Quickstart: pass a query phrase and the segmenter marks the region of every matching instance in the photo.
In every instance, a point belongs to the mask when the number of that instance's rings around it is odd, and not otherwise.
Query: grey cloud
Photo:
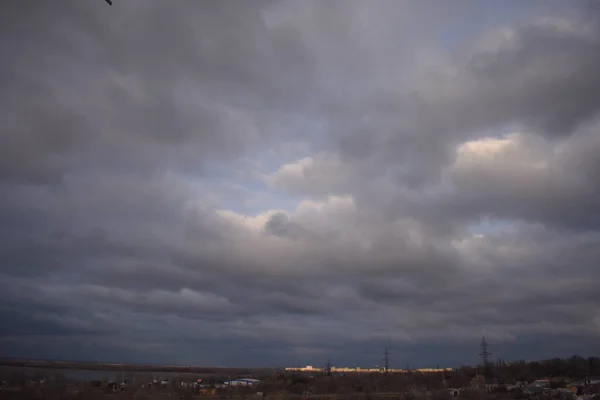
[[[543,19],[539,21],[499,30],[488,39],[474,44],[451,58],[439,57],[429,61],[425,56],[422,69],[411,86],[399,86],[395,94],[386,96],[387,106],[364,96],[358,106],[341,102],[339,117],[345,122],[336,122],[332,125],[339,129],[340,152],[354,164],[353,158],[362,153],[373,161],[379,158],[378,169],[371,169],[371,175],[393,168],[399,182],[411,186],[421,186],[440,178],[440,169],[452,160],[452,147],[467,138],[477,137],[485,132],[502,131],[517,126],[554,137],[568,136],[598,115],[600,83],[595,72],[599,67],[598,48],[598,24],[585,21]]]
[[[596,156],[590,153],[599,146],[596,137],[597,126],[586,131],[578,132],[557,151],[553,148],[541,150],[541,157],[534,154],[545,146],[534,140],[522,142],[517,146],[524,147],[522,155],[507,153],[505,158],[497,158],[489,163],[475,163],[456,169],[452,174],[453,188],[421,198],[416,208],[424,208],[429,215],[436,215],[442,219],[447,217],[438,214],[437,210],[443,210],[449,218],[477,219],[486,215],[501,219],[521,219],[547,224],[556,228],[595,230],[598,226],[597,211],[600,207],[597,198],[598,188],[597,181],[593,176],[596,169]],[[536,163],[545,165],[541,168],[535,167]]]
[[[6,83],[2,103],[5,134],[2,138],[2,146],[10,157],[3,157],[2,177],[6,180],[26,179],[35,183],[61,178],[75,163],[88,169],[136,168],[145,171],[159,171],[165,164],[197,171],[208,161],[241,154],[266,132],[264,103],[259,98],[270,91],[270,98],[283,88],[269,79],[270,72],[256,65],[266,57],[276,57],[273,68],[299,73],[302,47],[280,36],[282,43],[272,42],[259,14],[260,4],[231,8],[226,5],[185,5],[174,7],[158,4],[122,6],[117,16],[103,4],[71,2],[53,6],[42,5],[32,16],[32,31],[23,31],[18,22],[30,14],[19,5],[10,3],[3,5],[5,18],[2,52],[11,62],[4,65],[2,75]],[[160,32],[154,30],[166,21],[176,21]],[[280,47],[291,54],[272,53],[271,46]],[[229,35],[228,29],[234,25],[243,35]],[[55,19],[65,19],[69,24],[54,24]],[[295,58],[295,63],[285,62]]]
[[[265,233],[268,235],[274,235],[283,237],[287,237],[292,239],[309,238],[312,234],[299,224],[290,220],[284,213],[278,213],[270,217],[264,227]]]
[[[503,359],[553,356],[553,339],[564,343],[561,353],[597,351],[598,313],[596,266],[599,256],[597,107],[600,93],[597,22],[576,12],[557,20],[487,21],[491,27],[506,22],[507,30],[459,33],[455,29],[485,12],[492,2],[467,2],[440,14],[436,2],[280,1],[182,3],[175,6],[158,1],[116,2],[113,7],[91,0],[25,7],[20,1],[2,3],[0,41],[2,93],[0,97],[0,322],[0,350],[5,354],[93,359],[123,357],[132,361],[248,365],[260,357],[269,365],[319,362],[378,363],[371,355],[388,345],[413,364],[476,362],[460,353],[476,350],[478,336],[489,334]],[[251,198],[264,214],[250,215],[230,204]],[[506,223],[476,237],[473,232],[482,218]],[[458,147],[468,141],[484,150],[459,153]],[[541,336],[539,349],[530,350],[533,335]],[[500,139],[485,149],[482,137]]]
[[[599,44],[596,26],[584,26],[568,21],[551,20],[523,26],[514,32],[515,37],[507,47],[496,51],[482,50],[471,55],[464,72],[471,75],[467,78],[473,84],[465,105],[476,122],[481,127],[518,122],[551,135],[569,135],[576,127],[598,114],[598,94],[600,90],[600,83],[595,72],[600,66],[600,59],[597,55]]]

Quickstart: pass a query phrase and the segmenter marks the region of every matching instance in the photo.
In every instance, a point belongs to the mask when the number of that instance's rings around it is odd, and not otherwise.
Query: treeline
[[[527,362],[522,360],[505,363],[504,362],[491,366],[488,373],[495,378],[513,381],[523,381],[538,377],[562,377],[574,379],[581,379],[585,377],[596,376],[600,376],[600,357],[590,357],[586,358],[575,355],[568,358],[556,358],[538,361]],[[485,369],[480,366],[478,367],[461,367],[458,370],[470,376],[480,375],[485,373]]]

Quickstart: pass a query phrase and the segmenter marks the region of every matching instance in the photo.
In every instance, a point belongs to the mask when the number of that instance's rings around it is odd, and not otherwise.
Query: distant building
[[[588,377],[583,380],[583,382],[584,384],[590,386],[588,385],[593,385],[600,384],[600,377]]]
[[[540,387],[544,388],[548,388],[551,386],[550,381],[550,379],[538,379],[531,383],[530,386]]]
[[[260,384],[261,381],[257,379],[245,378],[241,378],[243,379],[238,379],[224,382],[225,385],[230,387],[237,386],[254,386]]]
[[[378,368],[372,368],[350,367],[336,367],[332,366],[330,371],[334,373],[350,373],[354,372],[359,373],[381,373],[386,369]],[[305,367],[288,367],[284,369],[287,371],[312,372],[322,372],[326,371],[322,368],[316,368],[310,365]],[[423,373],[436,372],[448,372],[454,370],[451,368],[422,368],[420,369],[413,369],[412,372],[419,372]],[[393,369],[389,368],[386,372],[395,373],[406,373],[411,371],[404,369]]]

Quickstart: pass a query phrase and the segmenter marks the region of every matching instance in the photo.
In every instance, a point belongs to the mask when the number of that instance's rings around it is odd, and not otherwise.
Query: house
[[[584,385],[588,386],[593,385],[600,384],[600,377],[586,377],[583,381]]]
[[[550,380],[548,379],[539,379],[534,381],[528,386],[540,387],[545,388],[549,388],[550,386]]]

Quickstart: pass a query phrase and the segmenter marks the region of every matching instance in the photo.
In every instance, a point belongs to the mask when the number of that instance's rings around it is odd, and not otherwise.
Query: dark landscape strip
[[[0,359],[0,366],[7,367],[21,367],[70,370],[102,370],[119,371],[142,372],[160,372],[183,373],[214,374],[256,374],[276,371],[278,369],[252,368],[237,368],[215,367],[182,366],[164,365],[151,365],[135,364],[113,363],[72,362],[54,361],[26,360],[4,359]]]

